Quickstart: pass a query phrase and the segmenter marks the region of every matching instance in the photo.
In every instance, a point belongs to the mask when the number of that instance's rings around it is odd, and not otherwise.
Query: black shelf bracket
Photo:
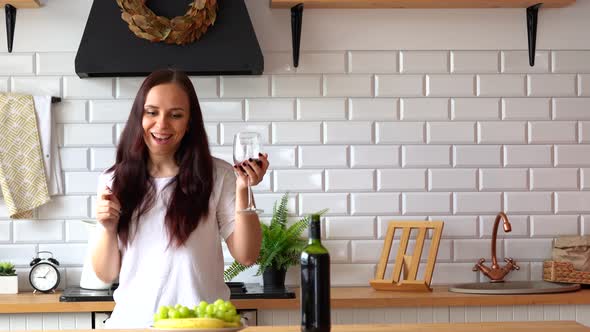
[[[291,18],[292,40],[292,47],[293,59],[294,67],[298,67],[299,63],[300,47],[301,34],[303,13],[304,5],[303,3],[299,3],[291,8]]]
[[[17,14],[16,7],[6,3],[5,7],[6,25],[7,38],[8,52],[10,53],[12,52],[14,36],[15,25],[16,17],[16,12]]]
[[[538,13],[539,8],[542,6],[542,3],[538,3],[527,8],[526,11],[527,25],[528,39],[528,43],[529,63],[532,68],[535,62],[536,44],[537,31]]]

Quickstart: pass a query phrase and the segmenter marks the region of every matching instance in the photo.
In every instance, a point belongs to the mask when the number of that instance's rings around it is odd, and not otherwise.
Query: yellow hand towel
[[[9,94],[0,93],[0,184],[5,202],[11,218],[20,219],[33,217],[33,209],[50,201],[45,174],[33,100],[32,96]]]

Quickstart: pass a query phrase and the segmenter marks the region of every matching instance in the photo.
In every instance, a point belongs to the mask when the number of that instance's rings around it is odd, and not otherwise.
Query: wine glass
[[[262,147],[261,136],[258,132],[239,132],[234,136],[233,147],[233,159],[235,164],[239,164],[250,159],[250,158],[258,162],[258,157]],[[250,179],[248,176],[247,189],[248,187],[248,204],[246,208],[237,212],[247,212],[262,213],[264,210],[257,209],[253,200]]]

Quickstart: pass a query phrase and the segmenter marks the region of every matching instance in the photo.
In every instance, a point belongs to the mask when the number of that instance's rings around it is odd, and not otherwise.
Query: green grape
[[[178,310],[179,313],[181,318],[189,318],[190,312],[188,308],[183,306],[181,306]]]
[[[229,312],[225,312],[224,315],[223,320],[227,322],[232,322],[233,320],[234,314],[232,314],[232,313],[228,311]]]
[[[195,310],[191,309],[189,309],[189,314],[188,318],[197,318],[197,315]]]
[[[170,309],[168,312],[168,318],[172,319],[176,319],[181,318],[179,311],[175,309]]]
[[[159,318],[162,319],[166,319],[168,318],[168,314],[169,308],[166,306],[161,306],[158,311]]]
[[[159,307],[158,310],[153,317],[154,323],[161,320],[172,319],[199,318],[215,318],[230,323],[235,323],[240,324],[241,320],[241,316],[237,312],[236,306],[229,301],[225,301],[221,299],[218,299],[212,303],[209,303],[205,301],[201,301],[196,305],[192,306],[192,309],[179,303],[174,305],[164,305]]]

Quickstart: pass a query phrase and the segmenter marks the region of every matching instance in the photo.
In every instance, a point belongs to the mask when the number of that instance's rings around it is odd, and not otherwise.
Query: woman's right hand
[[[97,198],[97,219],[103,226],[107,231],[111,232],[116,233],[120,215],[121,211],[121,207],[120,203],[107,185]]]

